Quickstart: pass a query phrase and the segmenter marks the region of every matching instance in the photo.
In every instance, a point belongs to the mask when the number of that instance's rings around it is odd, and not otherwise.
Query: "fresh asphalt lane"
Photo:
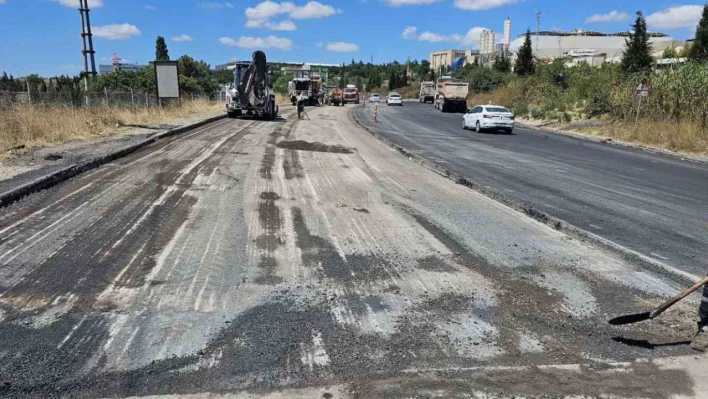
[[[673,157],[529,129],[517,126],[512,135],[500,133],[480,133],[462,129],[462,115],[436,111],[431,104],[407,103],[402,107],[379,106],[379,122],[374,128],[382,135],[397,144],[478,183],[489,186],[518,201],[656,260],[696,275],[704,274],[708,261],[708,211],[708,165],[685,161]],[[372,126],[372,107],[357,109],[359,119]]]

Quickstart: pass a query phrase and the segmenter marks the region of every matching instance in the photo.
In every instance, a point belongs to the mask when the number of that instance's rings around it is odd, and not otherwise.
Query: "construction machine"
[[[255,51],[252,56],[252,61],[249,63],[236,63],[234,70],[234,82],[229,91],[229,95],[226,106],[227,116],[231,118],[245,115],[253,115],[262,119],[271,120],[276,119],[278,112],[278,108],[276,104],[275,95],[272,85],[270,71],[270,66],[268,65],[265,53],[261,51]]]

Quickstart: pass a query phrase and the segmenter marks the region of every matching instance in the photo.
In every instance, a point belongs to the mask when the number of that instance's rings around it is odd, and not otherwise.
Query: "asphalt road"
[[[708,267],[708,165],[609,144],[600,143],[519,127],[510,135],[499,133],[478,133],[462,129],[462,115],[436,111],[431,105],[411,102],[402,107],[379,106],[379,124],[372,124],[372,107],[357,110],[359,117],[379,133],[399,145],[471,180],[493,188],[522,204],[526,204],[655,260],[696,275],[703,275]]]
[[[414,163],[373,137],[351,120],[348,106],[308,109],[310,120],[296,121],[290,107],[279,121],[223,120],[157,143],[0,209],[0,397],[125,397],[153,395],[286,398],[535,397],[570,395],[589,397],[691,397],[707,391],[708,360],[697,358],[685,343],[694,332],[695,303],[683,302],[654,322],[628,327],[607,325],[610,316],[643,310],[681,289],[681,281],[643,270],[615,255],[587,245]]]

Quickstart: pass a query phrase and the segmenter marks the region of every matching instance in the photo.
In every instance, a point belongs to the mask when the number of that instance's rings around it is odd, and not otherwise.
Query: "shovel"
[[[708,275],[691,287],[673,298],[664,303],[654,310],[649,312],[620,316],[609,320],[609,324],[614,325],[620,325],[631,324],[647,320],[650,320],[655,318],[672,306],[692,293],[697,290],[702,286],[708,283]]]

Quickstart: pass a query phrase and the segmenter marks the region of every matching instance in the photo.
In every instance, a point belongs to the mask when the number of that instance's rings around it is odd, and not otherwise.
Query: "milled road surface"
[[[708,211],[708,165],[684,161],[668,156],[518,127],[512,135],[485,132],[481,134],[462,129],[462,114],[440,113],[431,105],[412,102],[400,107],[379,106],[379,123],[374,127],[378,133],[399,145],[473,181],[493,188],[518,202],[532,207],[650,258],[698,276],[704,275],[708,264]],[[358,110],[359,119],[373,127],[372,108]]]
[[[463,186],[458,185],[418,165],[372,137],[351,119],[350,107],[325,107],[308,110],[311,120],[295,121],[290,111],[279,121],[223,120],[167,140],[0,209],[0,397],[106,397],[227,394],[234,397],[307,398],[492,397],[566,395],[668,398],[677,395],[689,397],[708,391],[704,378],[708,365],[692,353],[685,342],[692,334],[696,303],[683,303],[653,322],[629,327],[611,327],[606,318],[648,308],[681,289],[684,278],[653,274],[599,248],[593,248]]]

